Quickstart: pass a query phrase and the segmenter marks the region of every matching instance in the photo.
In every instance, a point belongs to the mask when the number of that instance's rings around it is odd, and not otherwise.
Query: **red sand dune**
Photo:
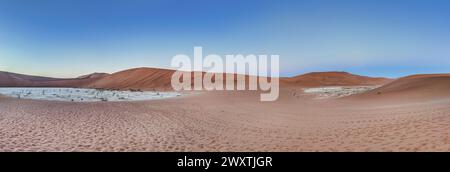
[[[82,77],[71,79],[67,79],[55,78],[35,76],[28,75],[18,74],[7,72],[0,72],[0,87],[83,87],[99,79],[108,75],[103,73],[96,73],[82,76]]]
[[[174,72],[173,70],[164,69],[146,68],[134,68],[136,69],[131,69],[123,71],[118,72],[105,77],[99,79],[91,84],[87,85],[87,87],[94,88],[112,89],[123,90],[131,90],[129,89],[138,90],[167,90],[171,89],[171,77]]]
[[[171,90],[171,77],[174,72],[174,70],[149,68],[136,68],[115,73],[101,79],[89,85],[89,87],[96,88],[116,89],[125,90],[131,89],[152,90]],[[280,78],[280,82],[282,86],[318,87],[323,86],[333,86],[340,85],[344,86],[353,85],[381,85],[390,82],[392,79],[382,78],[374,78],[350,74],[345,72],[318,72],[316,73],[310,73],[290,78]],[[248,80],[248,76],[246,76],[247,82]]]
[[[176,71],[167,69],[145,68],[136,68],[115,73],[110,75],[102,73],[95,73],[78,77],[73,79],[63,79],[42,77],[32,76],[2,72],[0,74],[0,86],[24,86],[53,87],[76,87],[99,88],[106,89],[129,90],[172,90],[171,83],[171,76]],[[344,72],[316,72],[297,76],[290,78],[280,78],[280,83],[282,86],[297,87],[311,87],[332,86],[341,85],[339,86],[362,85],[381,85],[389,82],[392,80],[385,78],[374,78],[356,75]],[[246,80],[248,81],[248,76],[246,76]]]
[[[376,89],[360,95],[351,96],[353,98],[380,98],[384,97],[391,98],[421,98],[448,97],[450,94],[450,74],[420,75],[415,75],[406,77],[393,81],[386,78],[374,78],[356,75],[344,72],[315,72],[288,78],[280,78],[280,82],[282,86],[295,87],[310,87],[333,86],[339,85],[341,86],[364,85],[380,85],[387,84],[382,87]],[[132,89],[137,90],[171,90],[171,77],[175,70],[148,68],[136,68],[115,73],[110,75],[102,73],[95,73],[72,79],[63,79],[16,74],[7,72],[0,72],[0,86],[31,87],[81,87],[109,89],[128,90]]]
[[[104,77],[110,75],[106,73],[91,73],[93,74],[89,74],[77,77],[77,79],[81,79],[94,78],[98,78],[96,79]]]
[[[52,78],[42,77],[25,75],[12,73],[6,72],[0,72],[0,86],[15,86],[28,85],[32,85],[34,81],[35,82],[46,81],[51,80],[55,80]]]
[[[135,68],[115,73],[108,76],[100,79],[86,86],[94,89],[95,88],[111,89],[122,90],[172,90],[171,82],[172,74],[176,71],[168,69],[146,68]],[[192,81],[194,77],[194,72],[191,72],[191,77]],[[245,76],[246,80],[246,83],[248,83],[248,76]],[[237,81],[236,73],[234,81]],[[202,76],[206,73],[202,72]],[[225,83],[225,75],[224,78],[224,85]],[[193,81],[191,85],[194,85]],[[214,81],[214,77],[212,80]]]
[[[346,86],[369,85],[383,85],[393,80],[386,78],[375,78],[364,76],[356,75],[345,72],[312,72],[314,73],[309,73],[302,75],[297,76],[290,78],[285,78],[291,85],[293,84],[297,86],[310,87],[335,86]]]
[[[450,74],[425,74],[423,75],[414,75],[400,78],[383,86],[359,95],[352,96],[352,98],[377,99],[384,98],[382,99],[395,100],[399,99],[410,100],[428,100],[442,98],[450,98]]]

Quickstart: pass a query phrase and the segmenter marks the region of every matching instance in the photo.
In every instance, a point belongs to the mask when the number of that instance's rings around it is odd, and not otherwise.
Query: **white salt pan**
[[[334,87],[325,87],[311,88],[303,89],[304,93],[310,94],[314,94],[316,96],[316,100],[317,99],[336,98],[348,96],[350,95],[362,93],[376,88],[379,86],[336,86]]]
[[[50,100],[55,101],[63,101],[86,102],[111,101],[135,101],[148,100],[161,99],[180,96],[180,94],[176,92],[165,92],[145,91],[141,92],[135,91],[120,91],[106,90],[90,89],[68,88],[28,88],[9,87],[5,88],[0,88],[0,94],[10,97],[14,97],[24,99]]]

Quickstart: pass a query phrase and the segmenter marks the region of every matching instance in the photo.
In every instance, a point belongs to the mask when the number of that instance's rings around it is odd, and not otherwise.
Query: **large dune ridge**
[[[149,68],[135,68],[130,70],[121,71],[99,79],[98,80],[87,85],[85,87],[94,88],[110,89],[121,90],[161,90],[165,91],[169,90],[173,90],[171,83],[172,76],[176,70],[165,69]],[[239,83],[237,83],[238,78],[241,77],[245,79],[245,87],[249,89],[249,81],[251,77],[255,78],[257,76],[253,76],[238,74],[232,74],[233,78],[232,80],[236,88]],[[191,87],[194,88],[194,79],[195,75],[199,75],[203,79],[206,73],[207,72],[185,72],[184,74],[190,75],[191,83]],[[214,75],[211,80],[215,82],[215,77],[222,74],[223,80],[223,86],[225,89],[226,81],[226,73],[208,73]],[[287,83],[282,77],[280,80],[281,83]]]
[[[371,77],[352,74],[345,72],[333,72],[316,72],[308,73],[292,77],[283,77],[279,78],[281,87],[292,90],[297,95],[301,94],[303,88],[337,86],[381,86],[377,88],[363,93],[343,98],[345,99],[376,100],[380,100],[384,99],[389,100],[419,100],[447,98],[450,92],[450,74],[433,74],[413,75],[404,77],[397,79],[392,79],[380,77]],[[101,73],[94,73],[70,79],[65,79],[25,75],[6,72],[0,72],[0,87],[63,87],[86,88],[108,89],[117,90],[146,90],[173,91],[171,83],[171,78],[176,70],[143,67],[126,70],[111,74]],[[246,88],[248,88],[249,78],[253,76],[234,74],[234,84],[237,85],[237,78],[241,77],[245,78]],[[200,74],[204,76],[206,72],[190,72],[192,80],[195,74]],[[224,74],[215,73],[215,75],[223,75],[224,80],[223,83],[226,84],[226,78]]]
[[[71,79],[64,79],[44,77],[26,75],[4,72],[0,72],[0,86],[7,87],[33,87],[72,87],[126,90],[172,90],[171,81],[171,77],[175,71],[169,69],[147,68],[143,67],[141,68],[135,68],[114,73],[113,74],[97,73],[90,74]],[[392,80],[385,78],[375,78],[351,74],[344,72],[316,72],[292,77],[283,77],[279,78],[281,86],[300,87],[315,87],[340,85],[344,86],[355,85],[381,85]],[[257,76],[251,76],[238,74],[234,74],[234,78],[233,81],[236,82],[238,77],[244,77],[248,88],[249,78]],[[216,75],[223,75],[223,83],[226,84],[226,79],[225,74],[213,73]],[[194,73],[201,73],[203,77],[206,72],[191,72],[191,79],[194,77]],[[212,80],[215,81],[214,77]]]

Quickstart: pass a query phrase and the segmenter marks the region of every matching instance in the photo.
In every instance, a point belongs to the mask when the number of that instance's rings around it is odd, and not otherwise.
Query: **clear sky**
[[[230,54],[280,54],[281,75],[288,76],[314,71],[346,71],[363,75],[395,77],[418,73],[450,73],[450,1],[444,0],[277,0],[90,0],[0,0],[0,70],[22,73],[58,77],[72,77],[94,72],[112,72],[135,67],[156,67],[169,68],[172,56],[180,53],[192,55],[194,46],[202,46],[206,54],[211,53],[223,55]]]

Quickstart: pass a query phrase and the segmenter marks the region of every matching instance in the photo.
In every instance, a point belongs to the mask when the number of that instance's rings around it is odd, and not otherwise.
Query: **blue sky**
[[[179,53],[192,55],[194,46],[202,46],[205,54],[212,53],[221,55],[232,54],[280,54],[280,75],[289,76],[314,71],[346,71],[363,75],[395,77],[418,73],[450,73],[450,1],[442,0],[275,0],[107,0],[0,0],[0,70],[22,73],[58,77],[72,77],[94,72],[113,72],[136,67],[153,67],[170,68],[171,57]]]

